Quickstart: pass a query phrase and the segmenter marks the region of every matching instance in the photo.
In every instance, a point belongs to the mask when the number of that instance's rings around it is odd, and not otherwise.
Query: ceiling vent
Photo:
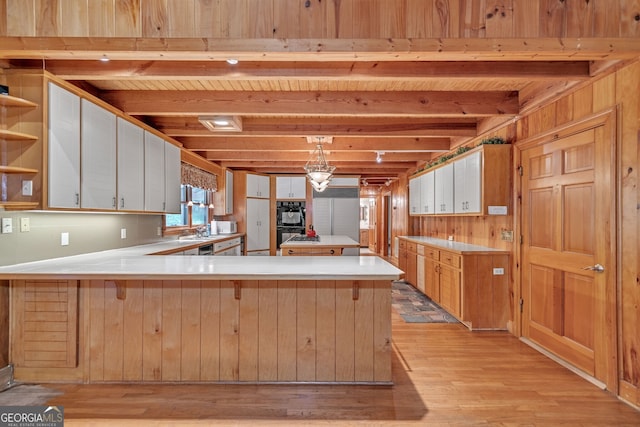
[[[242,121],[241,117],[237,116],[202,116],[197,119],[208,129],[213,132],[238,132],[242,131]]]

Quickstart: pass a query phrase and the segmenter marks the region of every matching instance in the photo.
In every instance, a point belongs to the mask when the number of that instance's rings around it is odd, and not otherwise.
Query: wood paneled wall
[[[106,0],[98,1],[76,0],[0,0],[0,36],[25,36],[181,38],[332,38],[481,38],[640,37],[640,25],[637,19],[638,5],[636,0],[546,0],[530,1],[508,0],[493,2],[482,0],[327,0],[253,0],[249,1],[227,0]]]

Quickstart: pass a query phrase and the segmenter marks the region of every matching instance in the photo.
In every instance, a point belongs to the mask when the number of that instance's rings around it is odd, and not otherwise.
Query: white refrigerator
[[[352,188],[348,187],[339,187],[333,188],[329,187],[323,193],[313,192],[313,225],[316,232],[320,237],[323,235],[342,235],[347,236],[359,243],[360,234],[359,230],[360,224],[360,210],[359,189],[356,187]],[[359,255],[359,248],[345,248],[343,255]]]

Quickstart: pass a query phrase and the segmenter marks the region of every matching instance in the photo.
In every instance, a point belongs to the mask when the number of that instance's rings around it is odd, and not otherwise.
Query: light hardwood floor
[[[393,312],[394,356],[393,365],[394,386],[260,385],[76,385],[46,384],[64,393],[47,404],[64,406],[65,425],[128,426],[155,425],[344,425],[391,426],[406,425],[449,426],[558,426],[640,426],[640,412],[571,372],[504,332],[470,332],[459,324],[407,324]]]

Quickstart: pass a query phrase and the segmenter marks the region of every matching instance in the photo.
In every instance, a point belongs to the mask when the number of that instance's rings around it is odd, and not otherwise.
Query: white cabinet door
[[[81,99],[81,198],[81,208],[116,210],[116,116],[109,111],[85,99]]]
[[[251,174],[247,174],[246,187],[246,191],[247,197],[269,198],[269,177],[267,176]]]
[[[472,213],[481,213],[482,187],[482,152],[477,152],[464,159],[466,160],[467,198],[467,212]]]
[[[420,193],[421,193],[420,202],[420,214],[435,214],[435,174],[433,170],[421,176]]]
[[[48,83],[48,207],[75,208],[80,208],[80,97],[52,83]]]
[[[480,213],[481,207],[481,195],[482,181],[481,166],[482,152],[476,152],[454,162],[454,194],[455,204],[454,213]]]
[[[225,170],[225,214],[233,214],[233,172],[229,170]]]
[[[270,225],[269,200],[264,199],[248,198],[246,202],[247,213],[246,217],[247,225],[246,235],[247,245],[247,251],[268,250],[270,242]]]
[[[416,215],[420,213],[421,209],[421,182],[420,177],[409,179],[409,215]]]
[[[293,199],[306,199],[306,191],[307,181],[306,177],[300,176],[302,177],[290,177],[291,183],[291,194]]]
[[[453,162],[435,170],[435,200],[436,214],[448,214],[454,212],[453,206],[454,198],[453,171]]]
[[[118,209],[140,211],[144,210],[144,132],[142,128],[122,118],[117,118],[117,175]]]
[[[280,200],[295,199],[306,199],[306,177],[280,177],[280,176],[276,178],[276,199]]]
[[[144,211],[164,212],[165,194],[165,180],[164,173],[165,161],[164,157],[165,151],[165,141],[161,138],[145,130],[144,135],[145,154],[144,163],[144,174],[145,178],[144,193]]]
[[[169,142],[165,141],[164,147],[165,151],[164,160],[165,158],[165,198],[164,211],[168,213],[178,214],[181,213],[181,157],[180,148]]]

